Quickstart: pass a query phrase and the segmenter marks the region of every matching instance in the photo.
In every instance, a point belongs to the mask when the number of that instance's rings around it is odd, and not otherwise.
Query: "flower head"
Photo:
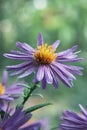
[[[78,114],[74,112],[70,111],[66,111],[63,113],[62,122],[60,126],[60,130],[87,130],[87,110],[85,108],[84,109],[82,105],[79,105],[81,110],[81,114]]]
[[[21,78],[25,77],[29,75],[33,72],[36,71],[36,74],[34,80],[36,82],[40,82],[40,80],[42,84],[42,88],[46,88],[46,84],[53,84],[55,88],[58,88],[59,83],[59,79],[66,85],[69,87],[71,87],[73,86],[72,81],[76,79],[74,75],[72,74],[81,75],[82,75],[82,71],[81,73],[82,68],[77,66],[69,65],[68,65],[65,63],[77,62],[81,60],[83,58],[78,58],[78,57],[77,53],[80,53],[78,52],[74,52],[77,48],[77,46],[73,46],[73,47],[69,49],[59,53],[56,53],[56,50],[60,43],[60,41],[58,40],[52,45],[47,45],[47,44],[43,42],[43,38],[41,34],[39,34],[38,37],[37,47],[38,48],[34,49],[29,45],[26,43],[22,43],[18,42],[17,41],[16,46],[21,50],[19,51],[12,50],[11,53],[7,54],[4,54],[4,56],[8,58],[17,60],[24,61],[23,63],[16,65],[11,66],[7,66],[7,70],[11,71],[12,73],[11,72],[12,77],[14,75],[20,74],[19,78]]]
[[[14,83],[9,86],[7,84],[8,79],[8,75],[7,71],[4,71],[3,74],[2,78],[2,82],[0,84],[0,109],[4,108],[5,106],[4,105],[4,101],[13,101],[14,99],[19,97],[19,94],[23,94],[23,89],[24,91],[23,85],[18,83]]]
[[[42,65],[50,64],[56,59],[57,55],[55,53],[55,49],[52,48],[52,46],[48,46],[47,48],[47,44],[43,44],[43,45],[37,47],[36,51],[34,52],[34,56],[35,60],[39,63],[37,64],[44,64]]]
[[[9,117],[8,114],[5,113],[4,119],[0,121],[0,130],[39,130],[40,128],[40,123],[36,123],[25,126],[22,126],[28,121],[28,119],[29,121],[32,116],[30,113],[26,114],[26,112],[22,110],[22,107],[18,108],[17,108],[12,116]]]

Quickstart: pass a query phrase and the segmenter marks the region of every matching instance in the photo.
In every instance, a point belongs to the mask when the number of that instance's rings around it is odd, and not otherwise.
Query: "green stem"
[[[30,90],[27,95],[28,96],[24,97],[24,100],[22,104],[23,106],[31,95],[34,90],[36,89],[37,85],[36,83],[34,86],[30,88]]]

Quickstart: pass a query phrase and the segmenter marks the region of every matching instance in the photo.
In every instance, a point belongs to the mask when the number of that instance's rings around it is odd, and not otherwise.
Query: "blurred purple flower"
[[[42,118],[44,119],[40,119],[41,126],[42,130],[50,130],[50,124],[51,122],[49,118]]]
[[[4,71],[3,74],[2,79],[2,83],[0,83],[0,109],[4,109],[5,108],[4,101],[8,102],[7,101],[9,102],[14,100],[14,99],[19,97],[19,94],[23,94],[24,87],[23,86],[21,83],[14,83],[9,86],[7,86],[8,76],[8,75],[7,71]]]
[[[19,51],[12,50],[11,53],[8,53],[4,54],[4,56],[11,59],[24,61],[23,63],[16,65],[11,66],[7,66],[7,70],[12,71],[11,76],[15,75],[20,74],[19,78],[21,78],[25,77],[29,75],[36,70],[36,74],[34,80],[34,82],[39,82],[40,80],[42,84],[42,88],[45,89],[47,83],[49,84],[53,84],[55,88],[58,88],[59,84],[58,85],[59,80],[58,82],[59,78],[63,83],[69,87],[71,87],[73,86],[72,81],[76,79],[74,75],[73,74],[79,75],[83,75],[82,74],[81,70],[84,68],[76,66],[75,66],[63,64],[63,62],[68,63],[75,62],[77,62],[83,59],[78,57],[79,50],[78,52],[73,52],[77,49],[77,45],[71,48],[59,53],[55,53],[56,50],[60,43],[60,41],[58,40],[52,45],[47,46],[46,42],[44,45],[43,40],[43,38],[41,34],[38,35],[37,47],[38,48],[34,49],[29,45],[26,43],[22,43],[18,42],[17,41],[16,46],[21,50]]]
[[[22,107],[18,108],[17,108],[12,116],[9,117],[8,114],[5,113],[4,119],[0,121],[0,130],[40,130],[40,123],[36,123],[25,126],[23,126],[29,119],[30,121],[30,119],[32,115],[29,113],[27,115],[25,111],[22,111]]]
[[[63,113],[62,122],[60,126],[60,129],[58,130],[87,130],[87,110],[85,108],[84,109],[82,105],[79,105],[81,110],[81,114],[77,114],[77,113],[70,111],[66,111]]]

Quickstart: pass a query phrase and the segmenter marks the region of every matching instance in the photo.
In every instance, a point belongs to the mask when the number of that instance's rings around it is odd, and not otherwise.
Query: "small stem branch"
[[[34,90],[36,89],[37,85],[36,83],[34,86],[30,88],[30,90],[27,95],[28,96],[24,97],[24,101],[23,101],[22,105],[24,105]]]

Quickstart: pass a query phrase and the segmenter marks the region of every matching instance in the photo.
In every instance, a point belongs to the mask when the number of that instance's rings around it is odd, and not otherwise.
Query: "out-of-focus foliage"
[[[42,32],[44,38],[44,42],[46,42],[50,44],[54,42],[58,39],[60,39],[61,43],[60,48],[56,51],[64,50],[76,44],[80,45],[79,46],[79,49],[82,50],[80,56],[84,57],[84,60],[80,63],[77,64],[85,68],[84,75],[82,77],[78,77],[76,81],[74,83],[74,88],[70,89],[66,88],[65,86],[61,84],[59,90],[55,91],[53,87],[50,86],[49,85],[47,89],[43,91],[40,89],[42,94],[45,96],[45,100],[48,100],[54,102],[54,106],[49,106],[51,107],[47,108],[51,110],[48,110],[44,108],[45,114],[46,112],[47,111],[47,117],[49,114],[53,118],[62,111],[66,108],[70,107],[75,109],[76,106],[80,103],[87,107],[87,101],[86,103],[87,95],[87,0],[0,0],[0,53],[0,76],[3,69],[5,69],[6,64],[7,65],[16,64],[15,61],[11,61],[3,57],[3,53],[10,51],[12,49],[16,49],[15,44],[17,41],[26,42],[30,44],[34,47],[36,47],[37,41],[36,41],[38,33]],[[44,115],[42,112],[42,116]],[[41,103],[43,100],[42,98]],[[56,122],[58,121],[57,119]]]

